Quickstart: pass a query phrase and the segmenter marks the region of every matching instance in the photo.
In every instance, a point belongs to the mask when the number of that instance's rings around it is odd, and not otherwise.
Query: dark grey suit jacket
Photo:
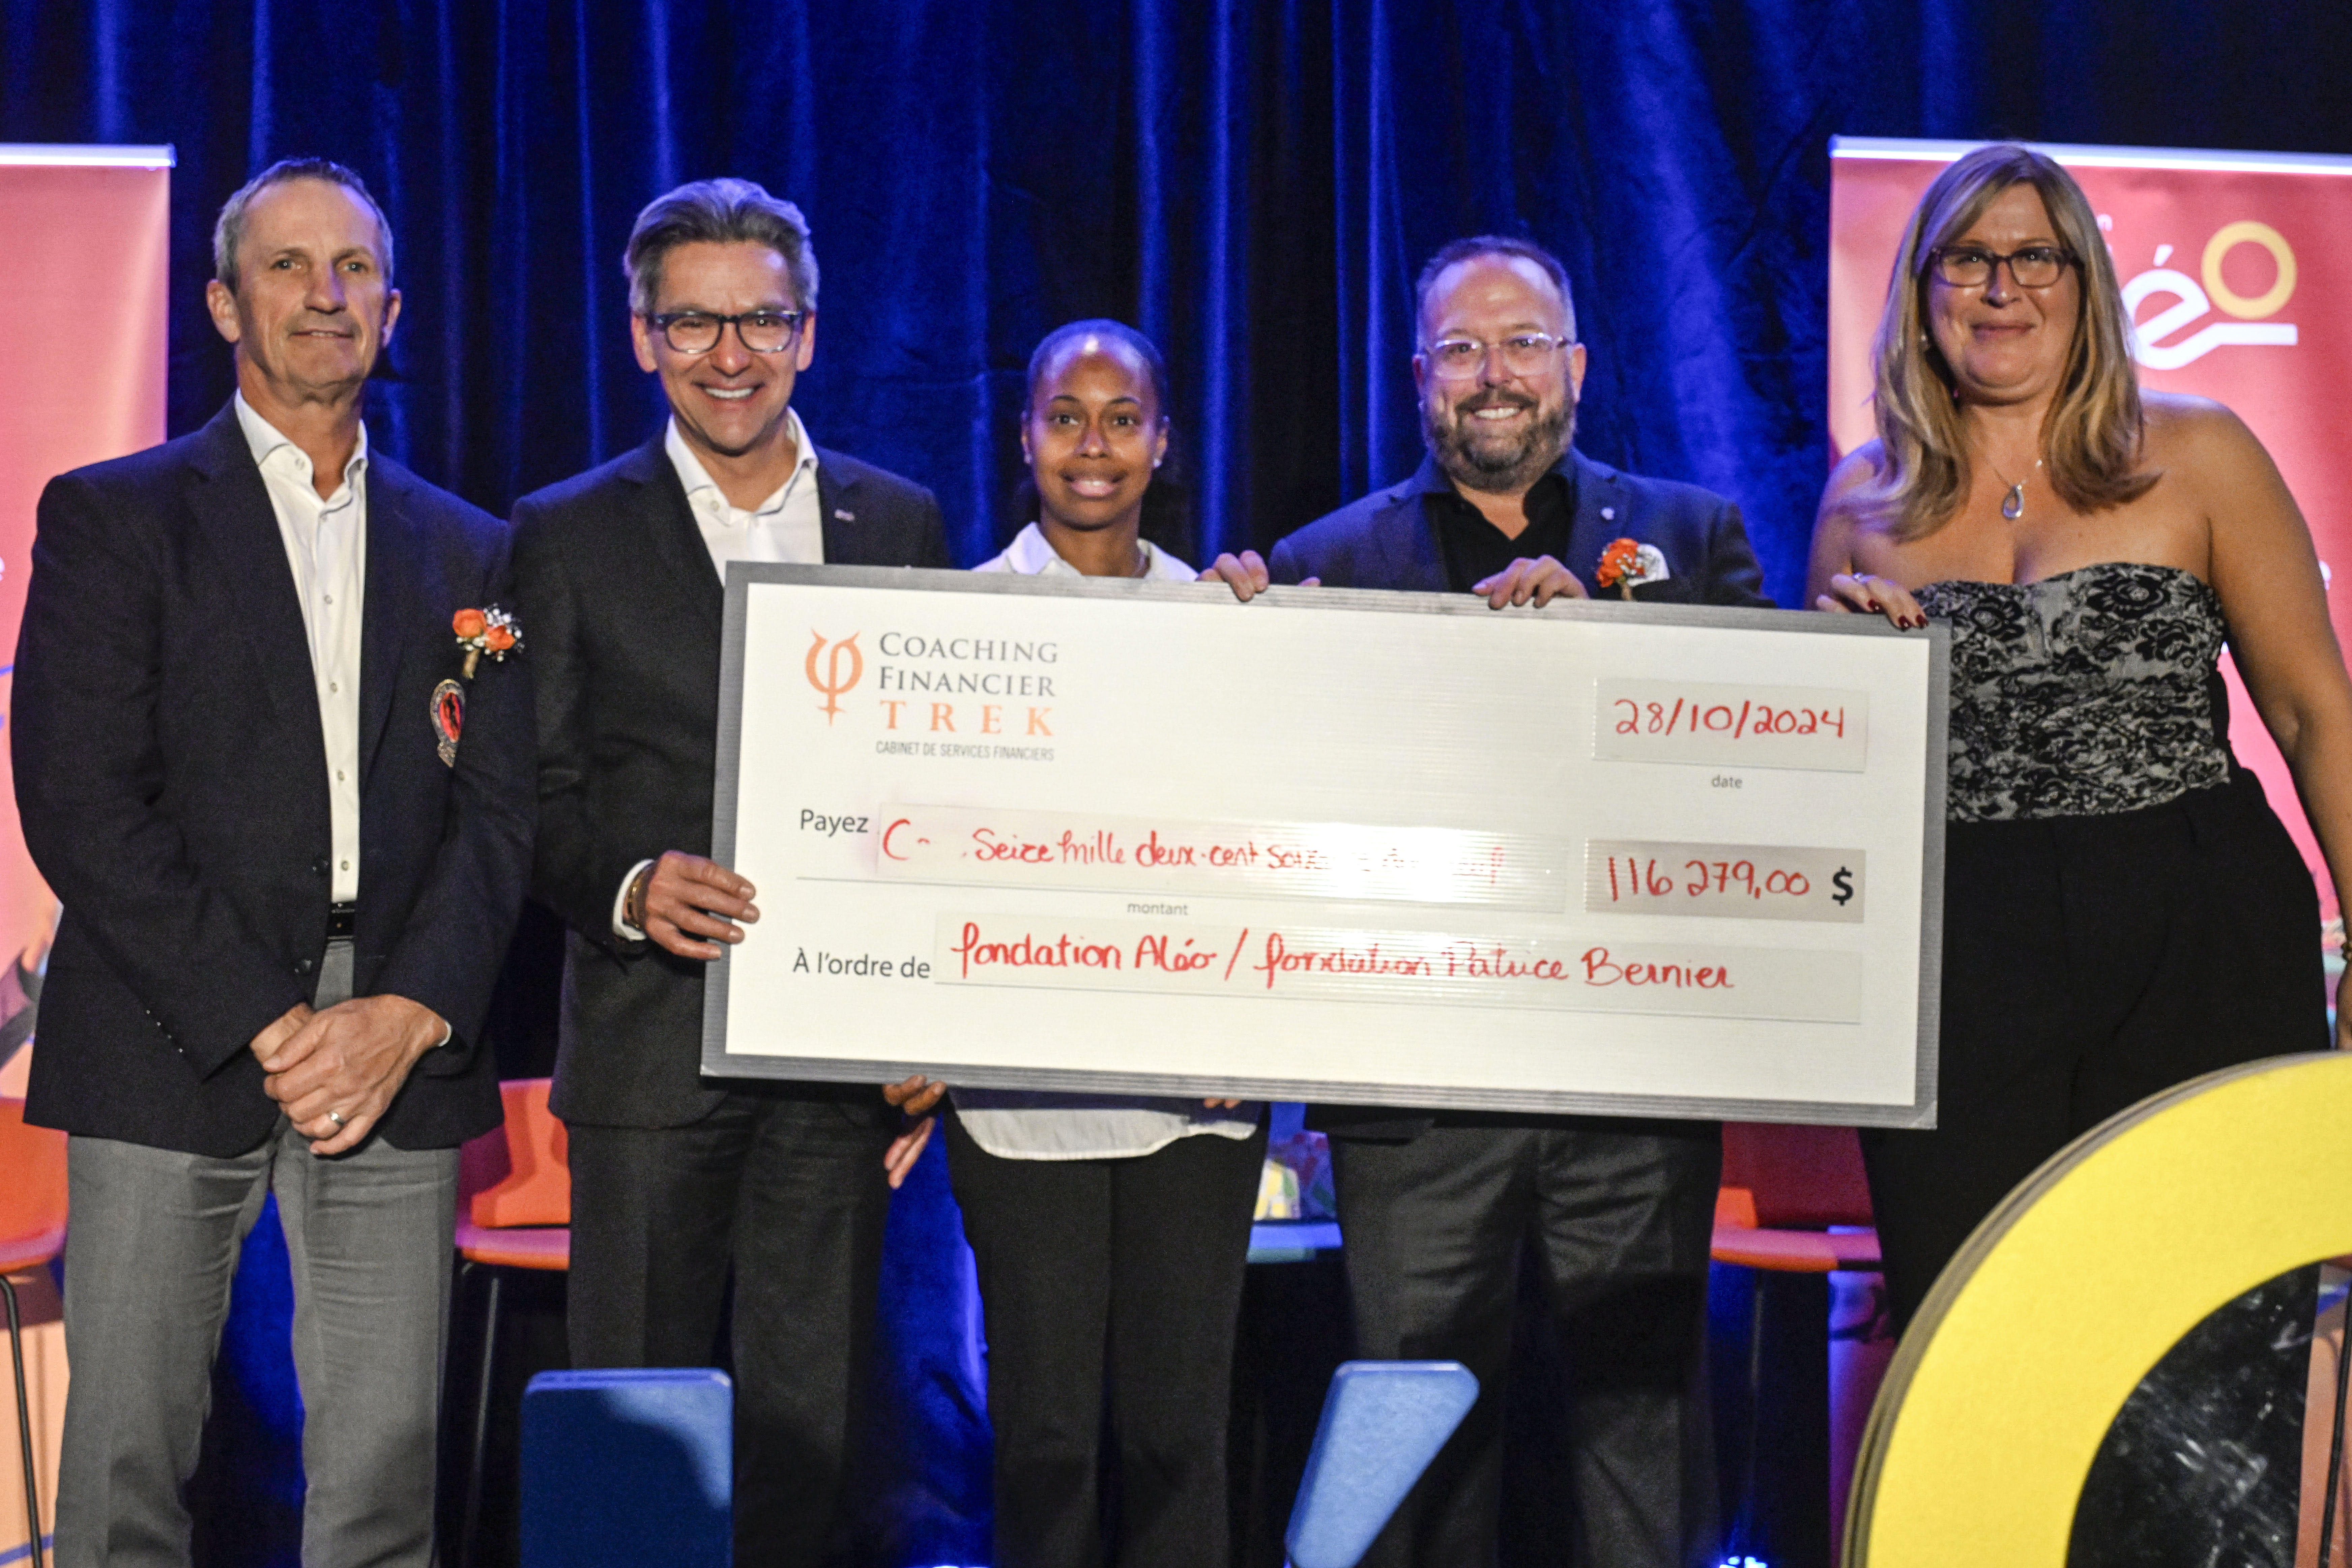
[[[1657,546],[1667,563],[1667,579],[1633,589],[1639,602],[1769,607],[1759,568],[1735,503],[1697,487],[1630,475],[1570,450],[1555,468],[1573,479],[1576,507],[1566,564],[1593,593],[1594,569],[1605,546],[1621,536]],[[1433,460],[1426,458],[1411,480],[1369,494],[1277,542],[1268,566],[1274,582],[1291,584],[1316,576],[1326,586],[1444,593],[1451,590],[1441,544],[1428,522],[1423,497],[1451,484]],[[1310,1107],[1309,1124],[1338,1136],[1410,1138],[1433,1125],[1522,1125],[1531,1119],[1506,1114],[1416,1111],[1381,1107]]]
[[[313,991],[329,935],[331,816],[323,740],[304,622],[274,510],[232,405],[194,436],[55,479],[44,492],[16,668],[12,739],[17,802],[28,848],[66,907],[42,996],[27,1118],[73,1132],[215,1156],[243,1152],[269,1134],[278,1112],[248,1046],[253,1036]],[[455,1030],[452,1045],[424,1057],[380,1123],[394,1147],[449,1147],[499,1122],[495,1065],[478,1035],[526,887],[532,827],[531,623],[522,656],[481,664],[467,692],[461,743],[445,765],[433,721],[437,683],[461,676],[451,618],[458,609],[511,603],[507,529],[377,452],[369,458],[360,704],[362,863],[355,940],[355,994],[398,994],[434,1008]]]
[[[612,462],[518,500],[514,509],[516,576],[539,691],[541,819],[532,892],[568,925],[553,1110],[567,1121],[641,1129],[688,1125],[715,1110],[723,1092],[699,1078],[705,964],[614,936],[612,907],[621,881],[635,863],[674,848],[707,857],[710,850],[724,593],[660,436]],[[819,447],[817,473],[825,561],[832,564],[949,567],[941,515],[931,492],[857,459]],[[879,1122],[887,1110],[876,1087],[805,1084],[799,1091]]]

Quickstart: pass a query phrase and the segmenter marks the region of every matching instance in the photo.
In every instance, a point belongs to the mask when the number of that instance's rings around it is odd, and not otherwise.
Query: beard
[[[1559,461],[1572,439],[1576,405],[1572,396],[1536,417],[1516,437],[1484,433],[1471,416],[1480,409],[1495,406],[1521,406],[1541,410],[1538,400],[1491,387],[1444,408],[1425,397],[1421,407],[1425,444],[1443,471],[1459,487],[1486,493],[1515,493],[1525,489]]]

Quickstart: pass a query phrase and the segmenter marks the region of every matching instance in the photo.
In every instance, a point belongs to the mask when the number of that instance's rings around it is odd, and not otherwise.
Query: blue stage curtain
[[[1825,465],[1826,138],[1846,132],[2352,153],[2352,11],[2339,0],[1140,0],[1098,7],[985,0],[587,4],[587,0],[0,0],[0,141],[174,143],[171,429],[194,429],[226,400],[231,374],[202,307],[212,217],[226,195],[272,158],[323,153],[361,169],[394,220],[406,314],[370,417],[383,448],[491,510],[642,441],[658,426],[658,394],[630,358],[618,254],[638,206],[679,179],[729,174],[755,178],[804,206],[824,273],[817,359],[795,400],[818,438],[931,485],[966,564],[1011,534],[1022,367],[1045,329],[1089,314],[1134,321],[1169,353],[1179,456],[1196,505],[1188,553],[1259,546],[1415,464],[1420,447],[1408,371],[1412,279],[1437,245],[1479,229],[1528,234],[1566,258],[1593,360],[1577,438],[1597,458],[1718,489],[1744,505],[1775,597],[1800,598],[1805,541]],[[934,1169],[898,1200],[888,1308],[905,1473],[885,1494],[912,1500],[890,1551],[901,1568],[971,1554],[987,1470],[972,1410],[970,1270],[956,1262],[953,1205]],[[238,1311],[282,1322],[276,1256],[258,1254]],[[62,299],[56,331],[105,332],[110,300]],[[232,1360],[283,1338],[233,1331]],[[257,1541],[219,1561],[267,1561]],[[281,1426],[283,1394],[256,1407]]]
[[[1579,443],[1599,458],[1717,488],[1745,505],[1776,596],[1792,603],[1826,452],[1822,350],[1828,137],[1832,132],[2324,151],[2352,150],[2352,14],[2336,0],[2217,7],[2200,0],[1137,0],[1104,8],[947,0],[588,5],[587,0],[395,0],[329,7],[307,0],[0,0],[0,138],[175,143],[172,427],[194,428],[227,395],[227,362],[200,309],[211,216],[226,192],[269,158],[320,152],[362,169],[394,216],[409,314],[373,416],[389,450],[491,510],[645,438],[659,405],[628,353],[618,252],[638,205],[678,179],[725,173],[757,178],[807,209],[825,275],[817,361],[797,401],[820,439],[915,477],[940,492],[961,558],[976,562],[1009,533],[1021,366],[1045,329],[1082,314],[1122,316],[1160,339],[1174,369],[1177,434],[1195,500],[1194,554],[1270,542],[1325,509],[1410,469],[1419,447],[1408,373],[1412,277],[1445,238],[1482,228],[1528,233],[1566,256],[1593,357]],[[103,330],[103,302],[75,302],[60,331]]]

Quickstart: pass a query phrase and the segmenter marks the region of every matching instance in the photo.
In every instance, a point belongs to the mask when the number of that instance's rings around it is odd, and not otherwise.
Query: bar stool
[[[0,1099],[0,1169],[9,1175],[0,1185],[0,1299],[4,1299],[13,1367],[29,1537],[27,1557],[32,1568],[42,1568],[45,1563],[36,1458],[22,1345],[22,1325],[17,1295],[7,1275],[50,1263],[64,1247],[68,1215],[67,1136],[63,1132],[26,1124],[22,1099]]]
[[[1830,1387],[1829,1274],[1878,1270],[1880,1256],[1858,1142],[1848,1128],[1728,1123],[1724,1127],[1724,1170],[1711,1249],[1715,1262],[1751,1270],[1746,1392],[1751,1421],[1727,1553],[1734,1562],[1759,1544],[1761,1558],[1830,1558],[1843,1502],[1836,1482],[1850,1472],[1860,1424],[1839,1422],[1838,1391]],[[1769,1510],[1783,1526],[1757,1540],[1764,1503],[1758,1476],[1769,1339],[1813,1369],[1782,1389],[1793,1420],[1819,1431],[1775,1444],[1775,1468],[1785,1472],[1787,1500]],[[1790,1300],[1793,1310],[1768,1311],[1768,1299]],[[1769,1289],[1766,1276],[1780,1276],[1784,1283]]]
[[[502,1081],[503,1126],[465,1144],[461,1155],[456,1244],[460,1258],[457,1289],[461,1301],[466,1282],[478,1270],[486,1278],[482,1344],[458,1563],[473,1563],[484,1484],[502,1281],[506,1270],[566,1271],[569,1265],[571,1191],[565,1128],[548,1108],[551,1079]]]

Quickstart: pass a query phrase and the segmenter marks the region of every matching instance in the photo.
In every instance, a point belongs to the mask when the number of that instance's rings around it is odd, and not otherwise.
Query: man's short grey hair
[[[348,166],[321,157],[280,159],[254,176],[228,198],[220,210],[214,231],[213,245],[215,277],[234,293],[238,285],[238,256],[250,205],[261,193],[274,186],[303,179],[318,180],[341,186],[355,195],[373,215],[378,235],[381,267],[387,287],[394,278],[394,236],[387,217],[361,176]]]
[[[1439,250],[1423,269],[1414,287],[1414,327],[1418,335],[1424,319],[1429,298],[1440,276],[1450,267],[1488,255],[1533,262],[1555,286],[1563,305],[1568,338],[1573,342],[1577,336],[1572,292],[1565,268],[1554,255],[1530,241],[1506,236],[1486,235],[1454,240]]]
[[[627,242],[623,261],[633,311],[641,316],[653,314],[659,298],[663,262],[669,250],[685,244],[749,242],[770,247],[783,260],[798,309],[815,310],[819,272],[805,219],[796,205],[774,196],[758,184],[731,177],[688,183],[655,199],[640,212]]]

